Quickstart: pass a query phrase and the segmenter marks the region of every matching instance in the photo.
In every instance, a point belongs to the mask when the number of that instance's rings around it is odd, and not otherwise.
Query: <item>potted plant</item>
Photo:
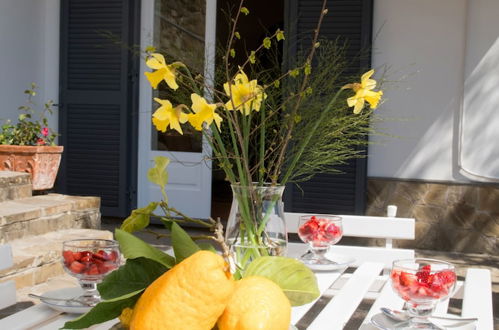
[[[18,108],[21,113],[18,117],[17,123],[13,124],[10,120],[6,120],[1,128],[0,135],[0,170],[5,171],[13,171],[30,173],[32,182],[33,190],[45,190],[53,187],[60,163],[63,146],[59,146],[55,145],[55,139],[57,135],[53,130],[48,127],[48,122],[47,115],[53,114],[53,101],[48,101],[41,112],[37,113],[33,99],[36,94],[36,84],[32,83],[30,88],[24,91],[28,98],[26,105],[21,106]]]

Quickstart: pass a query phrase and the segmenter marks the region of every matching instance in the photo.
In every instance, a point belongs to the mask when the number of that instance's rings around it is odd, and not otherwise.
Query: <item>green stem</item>
[[[298,148],[298,152],[294,156],[291,162],[291,164],[287,167],[286,172],[282,179],[281,184],[286,184],[291,176],[295,167],[300,159],[303,152],[308,145],[311,139],[318,127],[323,121],[326,116],[330,112],[338,97],[342,92],[341,88],[331,100],[326,107],[321,113],[319,117],[315,122],[312,127],[307,133],[303,139],[301,140]]]

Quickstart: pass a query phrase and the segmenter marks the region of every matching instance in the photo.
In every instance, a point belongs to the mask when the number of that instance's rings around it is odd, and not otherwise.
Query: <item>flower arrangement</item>
[[[32,83],[29,89],[25,90],[24,92],[28,97],[26,105],[20,106],[18,109],[21,113],[16,124],[12,124],[10,120],[8,120],[1,126],[0,139],[0,144],[5,145],[36,146],[51,145],[55,145],[55,139],[58,135],[50,128],[49,128],[47,116],[53,114],[53,101],[50,100],[45,103],[43,110],[39,113],[36,112],[34,108],[36,105],[33,100],[36,95],[37,84]]]
[[[365,137],[370,131],[370,120],[372,112],[378,106],[383,93],[375,90],[376,82],[372,77],[374,70],[370,70],[361,76],[360,82],[346,83],[344,77],[344,50],[340,46],[319,40],[320,26],[327,12],[324,3],[309,49],[296,58],[294,67],[278,75],[259,70],[260,56],[268,57],[272,47],[286,40],[285,32],[278,30],[263,39],[261,45],[244,55],[245,59],[239,65],[235,64],[235,45],[242,37],[238,31],[238,24],[241,16],[251,14],[241,0],[230,26],[230,34],[219,66],[218,81],[213,84],[211,79],[194,74],[183,62],[167,62],[165,56],[150,50],[145,64],[153,71],[144,73],[154,89],[164,82],[169,90],[169,99],[153,98],[159,105],[152,115],[152,121],[158,131],[174,130],[183,135],[182,125],[188,125],[201,132],[213,152],[213,157],[232,185],[236,209],[229,221],[226,237],[228,243],[233,249],[236,267],[243,271],[249,262],[258,256],[286,254],[286,236],[281,199],[286,183],[303,181],[318,173],[335,172],[335,166],[351,158],[364,156],[358,146],[367,143]],[[175,101],[185,94],[190,95],[190,100]],[[152,203],[145,211],[154,210]],[[171,210],[167,210],[166,217],[171,216]],[[173,216],[184,216],[178,213]]]

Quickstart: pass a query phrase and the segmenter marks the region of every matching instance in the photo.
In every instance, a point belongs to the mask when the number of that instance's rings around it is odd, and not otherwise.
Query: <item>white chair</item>
[[[6,308],[16,303],[16,289],[14,281],[10,280],[9,281],[1,282],[0,285],[0,309]],[[0,272],[13,266],[13,262],[12,253],[10,245],[0,245]]]
[[[393,205],[388,207],[389,217],[362,216],[352,215],[341,215],[343,226],[344,236],[349,237],[376,238],[385,240],[385,247],[374,247],[335,245],[331,247],[331,252],[350,256],[356,258],[355,267],[365,262],[380,262],[384,263],[386,269],[391,268],[392,262],[399,259],[410,259],[415,257],[414,250],[410,249],[405,249],[393,248],[392,243],[393,239],[402,240],[413,240],[415,237],[415,219],[411,218],[395,218],[396,209]],[[300,216],[313,214],[299,213],[285,213],[286,224],[288,233],[297,233],[299,220]],[[300,244],[289,243],[289,249],[292,254],[300,252],[292,250],[307,248]]]

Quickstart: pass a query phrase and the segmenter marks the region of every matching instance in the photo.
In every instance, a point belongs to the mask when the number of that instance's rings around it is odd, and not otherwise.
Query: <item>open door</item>
[[[180,135],[173,131],[157,132],[151,122],[152,112],[159,106],[153,101],[153,97],[167,98],[162,96],[168,92],[165,87],[152,90],[145,76],[140,74],[140,92],[138,200],[138,207],[142,207],[153,201],[161,200],[161,194],[158,187],[147,181],[147,170],[153,165],[154,157],[162,155],[171,159],[167,189],[169,204],[189,216],[199,218],[209,218],[211,210],[211,150],[207,142],[203,140],[201,133],[191,130],[185,124],[184,134]],[[196,69],[206,77],[214,77],[216,18],[216,0],[142,0],[142,16],[141,49],[153,45],[160,51],[174,57],[180,58],[190,66]],[[141,72],[150,71],[142,60]]]

